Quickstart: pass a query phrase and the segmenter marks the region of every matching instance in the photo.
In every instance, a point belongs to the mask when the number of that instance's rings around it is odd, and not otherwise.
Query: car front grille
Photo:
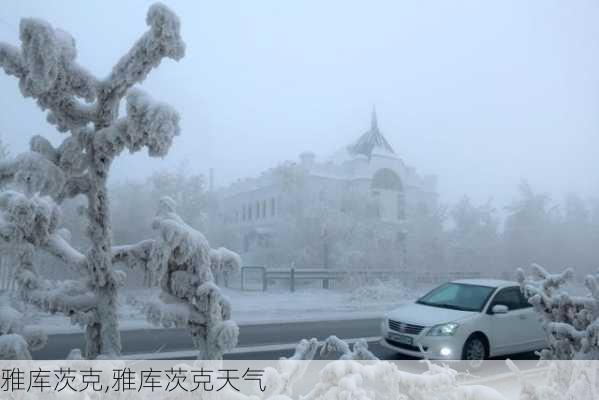
[[[424,326],[417,325],[400,322],[399,321],[389,320],[388,323],[389,329],[400,333],[404,333],[412,335],[417,335],[421,333],[424,328]]]
[[[389,344],[395,347],[408,350],[414,352],[421,352],[421,351],[419,347],[398,342],[388,338],[385,338],[385,341]],[[428,347],[424,346],[421,350],[425,352],[428,351]]]

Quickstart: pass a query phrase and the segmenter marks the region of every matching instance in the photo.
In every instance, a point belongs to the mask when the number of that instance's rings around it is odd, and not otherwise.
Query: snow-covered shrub
[[[21,48],[0,42],[0,66],[8,74],[17,77],[22,96],[34,98],[41,109],[48,112],[47,119],[57,130],[69,134],[56,148],[45,138],[36,135],[30,142],[31,151],[0,163],[0,185],[11,181],[24,193],[4,195],[1,201],[0,233],[3,239],[14,243],[21,241],[30,248],[23,251],[20,278],[24,284],[21,289],[24,298],[46,308],[77,316],[86,327],[86,357],[94,358],[99,355],[118,356],[122,351],[117,316],[117,289],[122,278],[113,268],[113,254],[108,194],[106,184],[112,162],[125,148],[133,153],[146,147],[150,156],[161,157],[166,155],[175,136],[179,134],[179,114],[169,106],[153,101],[148,95],[132,87],[144,80],[152,69],[158,66],[164,57],[179,61],[185,54],[185,45],[180,36],[179,18],[163,4],[154,4],[149,9],[146,21],[149,29],[116,64],[105,79],[96,78],[76,62],[77,53],[74,37],[44,21],[31,18],[23,18],[20,25]],[[43,196],[49,196],[57,203],[81,195],[87,198],[88,235],[92,246],[83,253],[75,249],[57,232],[58,213],[54,204]],[[80,281],[60,284],[52,290],[31,268],[32,247],[40,247],[63,260],[83,276]],[[124,98],[126,105],[126,115],[119,118],[119,105]]]
[[[396,364],[388,361],[378,361],[374,363],[368,363],[351,360],[337,360],[326,365],[320,373],[319,380],[311,391],[306,395],[301,397],[302,400],[328,399],[333,400],[349,399],[428,400],[507,400],[504,396],[492,388],[480,385],[465,385],[458,382],[458,372],[448,367],[428,363],[429,370],[421,374],[411,373],[400,370]]]
[[[241,259],[238,254],[224,247],[220,247],[216,249],[211,249],[210,254],[211,264],[210,268],[217,283],[226,283],[230,275],[241,270]]]
[[[564,287],[573,277],[573,271],[569,269],[559,274],[550,274],[541,266],[534,264],[532,268],[532,276],[528,277],[522,269],[518,269],[518,277],[523,293],[528,299],[541,319],[547,336],[548,348],[541,351],[540,355],[543,360],[599,359],[599,276],[586,276],[585,284],[589,292],[588,296],[572,296],[565,291]]]
[[[118,258],[135,265],[141,265],[160,274],[160,301],[146,305],[147,318],[151,323],[165,327],[184,327],[189,330],[195,347],[198,351],[198,359],[210,360],[222,359],[222,355],[236,346],[239,330],[235,322],[231,320],[231,305],[215,284],[211,267],[215,262],[213,255],[219,255],[219,265],[234,264],[237,268],[241,263],[240,257],[232,251],[222,248],[217,250],[211,249],[208,242],[202,233],[187,225],[176,212],[175,203],[171,198],[165,197],[161,199],[158,211],[152,226],[158,233],[157,240],[149,240],[130,246],[121,246],[118,250]]]

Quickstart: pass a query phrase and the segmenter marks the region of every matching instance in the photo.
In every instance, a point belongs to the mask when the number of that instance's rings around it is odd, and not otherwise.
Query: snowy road
[[[360,338],[368,338],[373,339],[379,335],[379,319],[358,319],[350,320],[285,323],[272,324],[244,325],[240,327],[239,345],[234,353],[225,357],[229,359],[275,359],[292,354],[294,345],[301,339],[315,337],[321,341],[334,334],[343,339]],[[121,332],[125,357],[136,358],[140,357],[147,358],[149,354],[154,358],[174,358],[178,359],[193,358],[193,352],[191,348],[191,340],[187,332],[181,329],[149,330],[133,330]],[[49,342],[45,349],[33,354],[36,359],[64,359],[71,348],[83,348],[84,344],[83,333],[53,335],[49,337]],[[403,358],[398,354],[379,345],[375,341],[371,341],[369,345],[372,351],[381,359],[394,359]],[[524,354],[513,358],[532,358],[532,354]]]
[[[245,325],[240,326],[239,348],[270,345],[293,344],[304,338],[310,338],[315,337],[322,341],[330,335],[334,334],[342,338],[372,337],[379,334],[379,319],[360,319],[358,320],[350,320],[271,324]],[[181,329],[152,329],[150,330],[131,330],[121,332],[124,351],[127,355],[131,354],[182,351],[191,349],[191,340],[187,332]],[[33,354],[36,359],[64,359],[71,348],[84,348],[84,338],[82,333],[66,334],[50,335],[48,345],[44,349]],[[249,358],[258,359],[264,358],[269,359],[271,355],[253,351]],[[282,355],[289,354],[286,350]]]

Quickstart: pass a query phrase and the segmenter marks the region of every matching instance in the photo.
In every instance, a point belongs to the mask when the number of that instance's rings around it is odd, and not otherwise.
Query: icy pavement
[[[356,289],[329,289],[311,288],[299,289],[292,293],[289,289],[275,288],[265,291],[241,291],[237,289],[221,289],[231,302],[233,310],[233,319],[240,325],[277,323],[305,321],[340,320],[370,318],[377,317],[405,302],[413,300],[425,292],[430,287],[407,288],[401,284],[385,283],[376,283]],[[128,289],[121,293],[119,312],[121,330],[144,329],[158,329],[146,321],[142,309],[145,302],[158,296],[160,289]],[[81,327],[71,325],[68,319],[62,316],[31,312],[31,322],[44,327],[49,334],[81,332]]]

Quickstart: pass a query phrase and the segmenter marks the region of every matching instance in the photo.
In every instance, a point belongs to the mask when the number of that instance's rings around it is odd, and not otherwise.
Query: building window
[[[262,202],[262,218],[266,218],[266,202],[264,199]]]
[[[246,205],[244,205],[246,204],[242,205],[242,221],[246,221]]]
[[[252,219],[252,208],[250,204],[248,204],[248,221],[251,221]]]
[[[276,213],[275,208],[275,199],[274,197],[270,199],[271,207],[271,216],[274,217]]]
[[[256,203],[256,219],[259,219],[260,217],[260,203],[258,200]]]

